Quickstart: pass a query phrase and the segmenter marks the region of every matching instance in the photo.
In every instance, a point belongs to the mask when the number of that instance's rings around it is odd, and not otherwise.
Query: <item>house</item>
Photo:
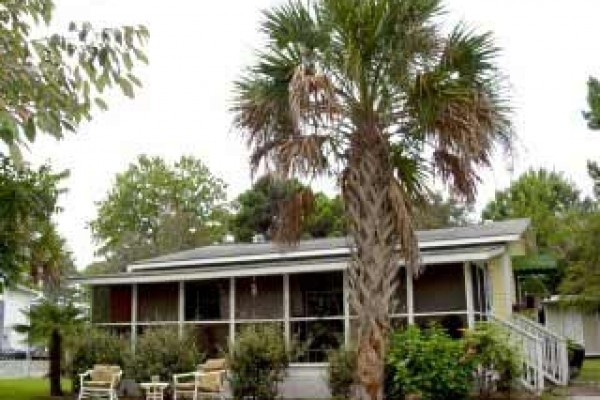
[[[0,294],[0,353],[12,350],[24,351],[28,349],[27,339],[24,334],[18,333],[14,330],[15,326],[28,323],[26,316],[23,312],[28,310],[31,305],[40,297],[40,293],[21,285],[19,285],[9,288],[5,288]]]
[[[582,345],[585,349],[586,356],[600,356],[600,309],[596,309],[595,311],[578,308],[571,305],[561,303],[559,296],[553,296],[543,302],[545,314],[545,326],[549,329],[562,335]]]
[[[327,397],[327,390],[322,378],[327,349],[353,341],[356,321],[348,301],[348,280],[346,270],[351,251],[348,238],[329,238],[302,241],[292,248],[284,248],[272,243],[228,244],[209,246],[167,255],[130,264],[124,273],[74,278],[74,282],[89,286],[92,292],[91,323],[130,337],[133,345],[145,329],[154,326],[170,326],[193,329],[203,350],[210,355],[227,348],[241,327],[250,324],[273,323],[281,326],[286,340],[304,342],[306,350],[293,364],[283,392],[287,397]],[[544,380],[540,355],[541,340],[512,323],[512,311],[516,298],[511,256],[525,254],[529,219],[517,219],[470,226],[417,232],[424,270],[417,279],[408,274],[401,263],[398,267],[398,276],[401,281],[391,319],[395,328],[411,324],[424,325],[436,320],[452,333],[493,317],[516,334],[526,336],[517,341],[528,348],[525,363],[528,371],[522,379],[537,390]],[[303,389],[301,396],[297,392],[298,387]]]

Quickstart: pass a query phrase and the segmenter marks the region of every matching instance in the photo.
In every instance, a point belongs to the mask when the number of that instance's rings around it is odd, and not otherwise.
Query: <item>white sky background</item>
[[[117,95],[109,99],[110,110],[96,115],[93,121],[82,126],[78,133],[58,142],[48,139],[39,139],[26,157],[35,162],[50,160],[56,169],[70,169],[72,175],[66,183],[70,192],[61,199],[65,210],[58,218],[59,228],[75,254],[78,267],[82,268],[93,260],[94,247],[86,223],[95,216],[95,201],[102,199],[113,182],[115,174],[123,170],[141,153],[160,155],[172,161],[184,153],[201,157],[215,175],[226,181],[231,198],[250,186],[247,152],[238,135],[231,130],[231,115],[228,111],[233,80],[252,59],[252,50],[261,44],[258,28],[260,10],[280,2],[273,0],[230,0],[208,1],[179,0],[161,1],[137,0],[56,0],[55,26],[66,29],[69,21],[92,21],[96,26],[143,23],[149,28],[151,36],[147,52],[151,63],[139,74],[145,85],[133,101]],[[596,21],[600,11],[600,2],[592,0],[446,0],[450,20],[464,20],[477,28],[493,31],[498,45],[504,49],[500,65],[510,79],[516,112],[514,122],[519,139],[513,174],[509,169],[513,163],[498,156],[492,171],[484,173],[478,197],[479,207],[492,197],[495,190],[506,187],[512,178],[530,167],[544,167],[562,171],[589,193],[590,183],[586,176],[585,164],[587,159],[600,159],[600,133],[588,132],[580,112],[585,108],[586,80],[590,74],[600,75],[600,24]],[[332,184],[320,183],[320,189],[332,190]]]

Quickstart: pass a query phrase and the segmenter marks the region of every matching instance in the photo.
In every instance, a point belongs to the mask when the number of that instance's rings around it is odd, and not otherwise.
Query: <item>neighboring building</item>
[[[355,318],[348,303],[348,281],[346,272],[350,251],[348,238],[329,238],[301,241],[297,246],[285,249],[273,243],[229,244],[203,247],[138,262],[130,265],[124,273],[74,278],[75,282],[90,286],[92,290],[91,318],[93,323],[131,337],[132,342],[150,326],[168,326],[192,328],[196,332],[201,349],[209,354],[225,349],[234,340],[239,328],[249,324],[276,323],[282,327],[286,340],[309,341],[306,352],[294,363],[284,396],[298,397],[294,387],[305,387],[299,397],[323,397],[328,395],[322,385],[305,385],[309,376],[322,375],[327,350],[354,339]],[[493,316],[504,321],[510,320],[516,298],[511,256],[524,254],[529,220],[520,219],[470,226],[417,232],[424,270],[416,280],[400,264],[398,272],[401,282],[396,299],[398,304],[391,316],[393,325],[397,327],[412,324],[424,325],[436,320],[453,332]],[[531,385],[543,385],[540,366],[533,369],[537,380]]]
[[[585,350],[586,356],[600,356],[600,309],[595,311],[583,310],[572,306],[561,304],[559,296],[552,296],[551,298],[543,302],[545,314],[545,324],[549,329],[574,341],[584,346]]]
[[[0,352],[10,350],[27,350],[28,346],[26,336],[15,331],[14,328],[16,325],[27,324],[28,321],[23,311],[27,311],[32,304],[40,297],[40,293],[26,287],[18,285],[18,286],[4,289],[0,296]]]

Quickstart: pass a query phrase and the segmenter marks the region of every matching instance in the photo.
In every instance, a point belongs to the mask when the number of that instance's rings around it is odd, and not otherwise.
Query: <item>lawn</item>
[[[48,400],[51,398],[48,396],[49,390],[49,383],[47,379],[35,378],[29,378],[25,379],[0,379],[0,400]],[[70,390],[70,380],[63,380],[63,390]]]
[[[600,358],[596,358],[592,359],[588,358],[584,362],[580,375],[576,379],[577,382],[600,382]]]

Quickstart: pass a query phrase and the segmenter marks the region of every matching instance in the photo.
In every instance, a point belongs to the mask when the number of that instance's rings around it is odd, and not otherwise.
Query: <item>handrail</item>
[[[513,314],[513,319],[519,323],[523,323],[534,329],[541,331],[550,336],[552,336],[559,340],[566,341],[565,337],[557,333],[552,331],[543,325],[533,321],[530,319],[518,314]]]
[[[559,385],[566,386],[569,380],[569,373],[568,350],[566,338],[556,333],[551,331],[542,325],[518,315],[513,315],[513,321],[522,328],[531,332],[539,336],[542,340],[543,369],[545,378]]]
[[[523,365],[523,371],[520,378],[523,385],[530,390],[540,395],[544,388],[544,370],[543,343],[540,337],[510,322],[491,314],[490,315],[491,319],[507,331],[510,340],[515,342],[519,347],[521,357]]]

